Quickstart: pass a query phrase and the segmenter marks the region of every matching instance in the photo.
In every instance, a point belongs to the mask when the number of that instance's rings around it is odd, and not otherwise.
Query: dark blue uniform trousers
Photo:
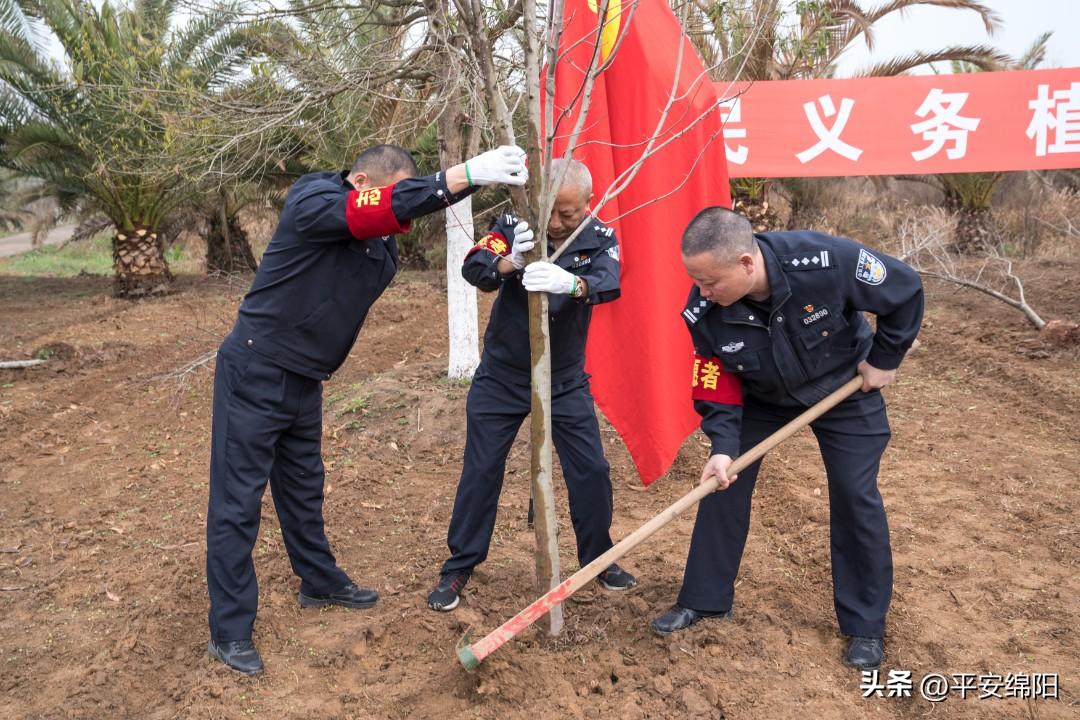
[[[338,568],[325,535],[322,512],[324,471],[321,455],[321,382],[285,370],[245,347],[240,340],[230,335],[219,349],[215,371],[209,501],[207,519],[207,577],[210,602],[209,621],[211,636],[218,642],[251,639],[259,599],[252,555],[259,531],[262,498],[268,478],[291,567],[301,579],[301,591],[308,595],[338,591],[350,582],[348,576]]]
[[[892,560],[885,509],[876,482],[880,459],[891,435],[881,392],[858,393],[812,423],[827,473],[830,508],[831,555],[835,608],[842,634],[883,638],[886,615],[892,592]],[[700,611],[727,611],[733,606],[734,586],[749,527],[752,494],[761,461],[742,471],[727,490],[711,494],[699,504],[679,604]],[[745,453],[805,409],[746,404],[743,411],[741,452]]]
[[[444,564],[442,572],[469,570],[486,559],[495,522],[507,456],[514,439],[531,406],[531,393],[528,377],[523,376],[515,381],[493,375],[482,364],[474,376],[467,400],[467,433],[463,467],[447,538],[452,557]],[[609,532],[612,516],[612,489],[587,375],[581,374],[567,381],[552,382],[552,432],[567,488],[572,524],[575,530],[579,563],[583,566],[613,546]]]

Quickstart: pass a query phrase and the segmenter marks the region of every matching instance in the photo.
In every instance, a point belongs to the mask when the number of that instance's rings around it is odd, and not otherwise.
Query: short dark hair
[[[408,150],[400,146],[388,144],[381,144],[370,147],[361,152],[350,169],[350,173],[363,172],[377,184],[388,180],[393,176],[403,172],[411,176],[418,176],[418,169],[415,161]]]
[[[756,242],[751,225],[745,217],[724,207],[714,206],[701,210],[690,222],[684,232],[681,243],[681,251],[684,256],[691,257],[707,252],[713,253],[716,258],[724,262],[734,262],[741,254],[752,252]]]

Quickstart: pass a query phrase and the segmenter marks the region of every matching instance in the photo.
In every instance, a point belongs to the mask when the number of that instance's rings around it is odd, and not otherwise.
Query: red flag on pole
[[[711,205],[731,206],[717,94],[696,52],[664,0],[609,0],[605,25],[600,37],[599,63],[609,63],[596,80],[574,157],[587,164],[593,176],[594,205],[623,180],[645,153],[652,153],[622,192],[599,209],[597,217],[617,231],[622,265],[622,298],[595,309],[587,348],[587,367],[595,400],[626,444],[646,486],[667,470],[684,440],[699,423],[690,398],[693,351],[681,314],[691,284],[681,264],[679,246],[682,231],[698,210]],[[565,0],[564,29],[555,76],[555,157],[563,156],[582,105],[586,75],[596,46],[602,0]]]

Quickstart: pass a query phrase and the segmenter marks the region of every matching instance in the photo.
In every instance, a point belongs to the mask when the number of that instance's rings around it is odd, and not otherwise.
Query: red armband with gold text
[[[470,249],[466,256],[468,257],[478,250],[485,249],[500,257],[506,257],[510,252],[510,245],[506,238],[500,233],[496,231],[491,231],[482,236],[478,242]]]
[[[411,226],[409,221],[400,223],[392,211],[391,200],[394,185],[381,188],[372,188],[350,191],[347,197],[345,214],[347,226],[354,237],[360,240],[407,232]]]
[[[741,381],[738,376],[725,371],[719,359],[715,357],[708,358],[695,354],[693,366],[692,385],[692,399],[741,406],[743,402]]]

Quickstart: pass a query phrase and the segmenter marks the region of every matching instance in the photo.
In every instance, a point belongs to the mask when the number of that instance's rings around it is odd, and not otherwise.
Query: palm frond
[[[1015,62],[1015,67],[1019,69],[1035,69],[1045,61],[1047,49],[1047,45],[1054,31],[1048,31],[1037,37],[1021,57]]]
[[[34,44],[36,36],[21,3],[16,0],[0,0],[0,32],[17,38],[30,45]]]
[[[894,12],[901,11],[917,6],[929,6],[959,10],[968,10],[978,13],[988,34],[992,35],[1002,22],[999,14],[982,3],[975,0],[893,0],[872,11],[869,15],[871,23],[875,23],[884,17]]]
[[[970,63],[981,70],[990,71],[1006,69],[1012,64],[1012,58],[993,47],[982,45],[974,46],[955,46],[936,51],[910,53],[860,70],[854,73],[854,77],[870,77],[902,75],[917,67],[938,62],[950,62],[957,61]]]
[[[181,28],[175,31],[169,42],[164,61],[171,71],[176,71],[190,62],[191,57],[225,29],[229,28],[235,24],[239,11],[239,5],[231,2],[223,6],[191,20]]]

